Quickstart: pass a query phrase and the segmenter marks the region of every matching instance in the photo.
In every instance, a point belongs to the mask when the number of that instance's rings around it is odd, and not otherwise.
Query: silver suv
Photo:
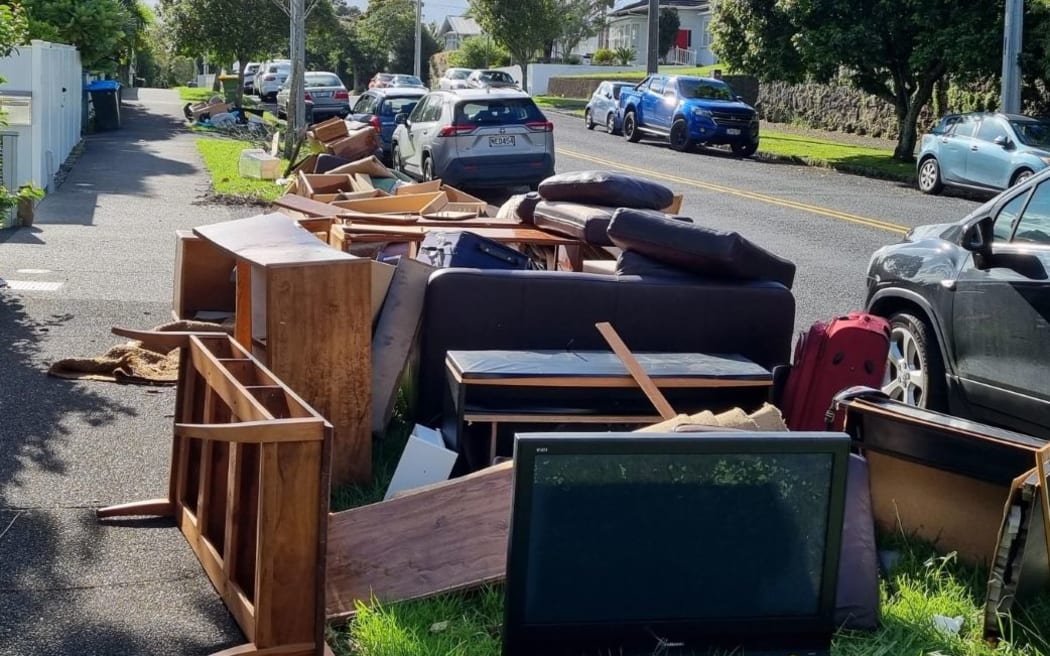
[[[410,115],[400,114],[396,117],[397,126],[392,137],[392,161],[395,168],[409,175],[423,180],[440,179],[451,186],[474,187],[493,187],[527,185],[534,189],[543,179],[553,175],[555,161],[553,127],[528,94],[521,90],[484,90],[436,91],[425,96],[416,106]]]

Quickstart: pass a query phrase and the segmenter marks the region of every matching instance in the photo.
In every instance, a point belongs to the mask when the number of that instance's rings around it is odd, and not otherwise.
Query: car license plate
[[[741,131],[740,129],[734,128],[728,128],[725,132],[729,135],[740,135]]]
[[[329,98],[332,96],[332,92],[328,91],[321,91],[317,92],[311,92],[311,97],[322,98]]]
[[[511,135],[512,136],[489,136],[489,143],[490,147],[494,147],[515,146],[515,136]]]

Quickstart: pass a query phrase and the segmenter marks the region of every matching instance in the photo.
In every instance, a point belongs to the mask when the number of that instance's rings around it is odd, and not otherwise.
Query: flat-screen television
[[[539,433],[515,437],[513,506],[508,555],[503,653],[507,656],[603,654],[708,653],[711,649],[807,654],[827,653],[831,640],[850,438],[842,433],[704,433]]]

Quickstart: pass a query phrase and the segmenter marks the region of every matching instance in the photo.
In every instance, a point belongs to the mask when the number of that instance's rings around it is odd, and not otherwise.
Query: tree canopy
[[[0,57],[7,57],[15,47],[24,43],[28,36],[28,22],[25,14],[20,5],[15,4],[11,5],[0,5]]]
[[[720,0],[712,20],[713,50],[728,66],[766,80],[827,82],[840,77],[856,88],[879,97],[894,106],[900,130],[894,158],[907,161],[912,159],[916,141],[916,124],[920,111],[931,100],[935,84],[949,74],[958,80],[996,71],[1001,53],[1003,1],[971,0]]]
[[[116,70],[119,65],[127,60],[145,26],[145,18],[134,1],[116,0],[23,0],[23,6],[27,14],[30,38],[74,45],[78,48],[83,66],[87,71],[108,72]]]
[[[557,0],[470,0],[470,12],[485,32],[510,53],[513,62],[522,66],[524,88],[526,68],[529,61],[535,53],[560,37],[561,8]]]

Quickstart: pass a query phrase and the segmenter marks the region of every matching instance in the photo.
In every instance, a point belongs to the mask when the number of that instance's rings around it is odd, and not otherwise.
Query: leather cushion
[[[606,232],[616,208],[589,205],[567,202],[554,202],[542,200],[536,206],[534,212],[534,225],[539,228],[577,239],[589,244],[601,246],[613,246]]]
[[[660,210],[668,207],[675,201],[672,190],[660,184],[639,178],[607,171],[583,171],[559,174],[549,177],[540,183],[538,190],[543,199],[549,201],[564,201],[590,205]]]
[[[683,269],[663,263],[631,250],[623,250],[617,258],[615,272],[617,276],[637,276],[667,278],[679,280],[683,280],[696,277],[693,273]]]
[[[608,228],[608,236],[615,245],[625,250],[632,250],[657,261],[705,276],[743,280],[766,280],[778,282],[791,289],[795,273],[794,263],[774,255],[734,232],[725,232],[674,219],[659,212],[621,208],[616,211]]]

